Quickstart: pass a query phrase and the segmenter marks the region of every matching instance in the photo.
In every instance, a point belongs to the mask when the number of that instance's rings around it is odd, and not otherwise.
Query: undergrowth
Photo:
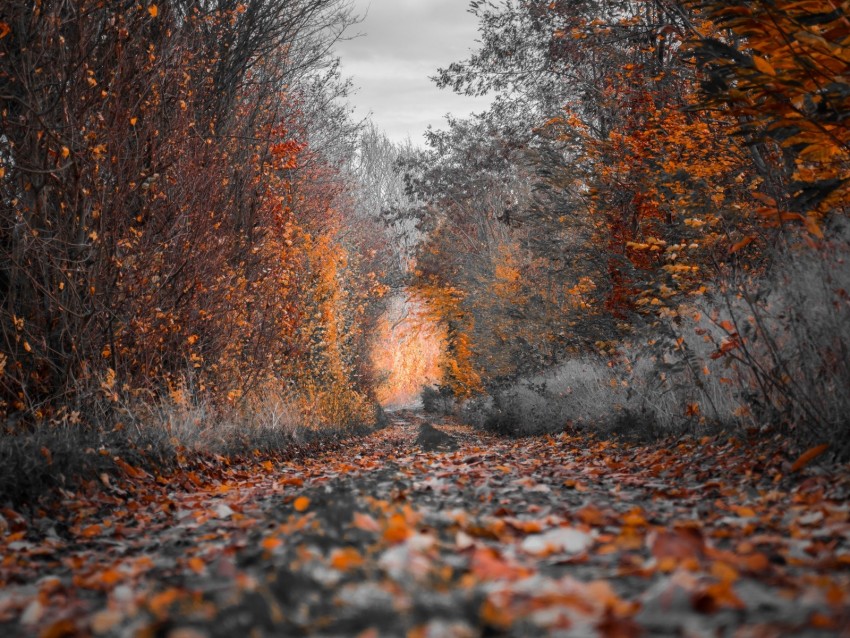
[[[850,225],[836,225],[824,241],[817,243],[788,236],[776,253],[774,270],[758,281],[735,273],[706,296],[675,309],[670,317],[599,353],[569,359],[532,378],[526,378],[464,403],[460,412],[469,423],[504,435],[526,435],[556,432],[572,427],[585,428],[602,434],[644,441],[679,434],[712,434],[722,430],[776,432],[802,448],[828,443],[834,459],[850,458],[850,272]]]
[[[63,490],[73,491],[82,487],[108,484],[112,478],[138,478],[139,472],[166,477],[173,471],[208,464],[251,462],[314,456],[334,447],[350,437],[362,435],[387,423],[383,413],[377,406],[372,421],[337,425],[317,424],[283,401],[270,398],[251,408],[217,410],[203,403],[162,401],[156,404],[139,404],[121,411],[123,418],[107,426],[68,422],[6,433],[0,436],[0,505],[33,506],[40,501],[61,498]]]

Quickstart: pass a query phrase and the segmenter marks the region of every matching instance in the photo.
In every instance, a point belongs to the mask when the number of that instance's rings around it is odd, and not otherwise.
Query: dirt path
[[[510,441],[484,435],[445,420],[428,422],[411,413],[398,413],[389,427],[321,459],[235,468],[214,479],[189,473],[180,480],[148,477],[146,490],[115,486],[86,498],[69,494],[67,517],[44,514],[28,522],[3,509],[0,572],[0,636],[166,636],[173,638],[280,636],[438,637],[563,635],[812,636],[850,635],[850,513],[847,472],[829,474],[810,468],[789,478],[789,462],[734,441],[708,440],[644,447],[561,436]]]

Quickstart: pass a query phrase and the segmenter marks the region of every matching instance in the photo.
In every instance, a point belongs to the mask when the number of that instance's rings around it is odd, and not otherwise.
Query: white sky
[[[366,14],[365,20],[352,29],[352,33],[363,33],[362,37],[339,43],[343,74],[352,78],[358,90],[350,99],[357,117],[362,118],[372,114],[373,121],[395,142],[402,142],[409,136],[414,144],[423,144],[422,135],[429,124],[437,128],[443,128],[445,113],[451,113],[459,117],[484,110],[490,104],[490,99],[459,96],[448,90],[440,90],[428,78],[450,62],[464,60],[476,46],[476,20],[467,10],[469,0],[353,0],[356,12],[361,15]]]

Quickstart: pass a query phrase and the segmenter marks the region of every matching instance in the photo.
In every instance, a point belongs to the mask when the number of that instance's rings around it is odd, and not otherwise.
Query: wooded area
[[[108,636],[187,638],[300,635],[421,638],[438,636],[845,635],[850,625],[850,222],[850,0],[472,0],[481,38],[469,57],[434,72],[437,86],[464,94],[495,96],[490,110],[428,130],[424,146],[394,143],[372,122],[355,120],[335,47],[360,20],[347,0],[3,0],[0,4],[0,635],[49,637]]]
[[[498,403],[496,420],[526,421],[508,396],[519,380],[550,374],[545,403],[585,381],[590,367],[623,392],[604,405],[607,415],[677,427],[689,422],[783,426],[806,442],[835,441],[845,456],[848,369],[847,294],[848,106],[846,6],[834,3],[615,1],[470,3],[480,23],[480,50],[438,72],[436,82],[460,92],[497,94],[491,111],[428,133],[426,150],[396,147],[379,132],[351,122],[343,102],[348,89],[331,46],[356,19],[339,0],[222,1],[133,4],[8,2],[2,11],[2,394],[7,429],[68,425],[109,429],[164,401],[250,411],[275,399],[314,423],[337,426],[374,422],[376,332],[394,292],[406,290],[444,337],[443,384],[460,400],[488,393]],[[564,426],[563,409],[546,428]]]
[[[26,426],[82,422],[82,427],[108,427],[132,417],[139,404],[161,400],[252,406],[278,396],[310,412],[318,423],[339,426],[370,419],[366,326],[373,320],[384,285],[375,276],[381,257],[370,243],[384,234],[373,220],[357,216],[349,166],[359,133],[340,100],[349,89],[330,50],[354,18],[338,0],[252,1],[115,3],[7,2],[2,9],[2,193],[3,413]]]
[[[770,424],[806,443],[832,442],[842,455],[848,454],[846,389],[850,386],[847,283],[848,123],[848,19],[846,2],[672,2],[660,1],[472,2],[481,25],[481,47],[472,57],[441,70],[435,80],[442,86],[472,94],[494,91],[498,99],[490,112],[430,133],[428,150],[411,158],[409,214],[425,229],[412,284],[449,335],[443,366],[446,383],[458,398],[488,392],[494,399],[469,408],[473,417],[510,432],[556,431],[567,422],[617,422],[618,428],[693,430],[712,423],[759,428]]]

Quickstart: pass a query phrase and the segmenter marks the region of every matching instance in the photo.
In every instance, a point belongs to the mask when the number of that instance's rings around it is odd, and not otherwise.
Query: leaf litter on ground
[[[165,477],[128,470],[125,481],[108,480],[75,493],[67,492],[59,507],[34,507],[27,517],[9,508],[0,509],[0,634],[7,636],[162,636],[188,638],[241,635],[390,636],[454,636],[835,635],[850,632],[850,477],[844,467],[827,469],[789,457],[779,444],[756,448],[733,438],[684,439],[645,446],[572,434],[511,440],[480,433],[447,419],[431,424],[410,413],[398,413],[389,427],[317,459],[213,465]]]

